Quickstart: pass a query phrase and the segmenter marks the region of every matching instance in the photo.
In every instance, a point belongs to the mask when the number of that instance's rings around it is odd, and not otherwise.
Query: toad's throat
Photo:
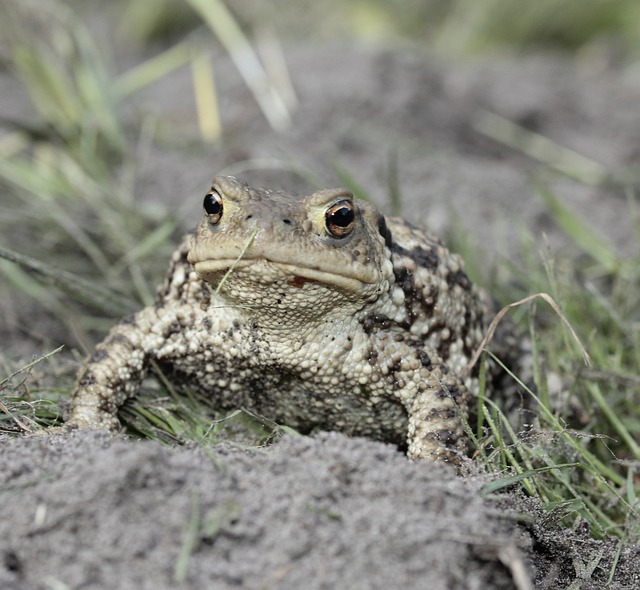
[[[337,267],[328,269],[312,266],[304,266],[300,264],[292,264],[271,260],[264,257],[245,257],[241,259],[214,259],[204,260],[193,263],[193,267],[197,275],[204,280],[213,284],[223,280],[229,280],[236,273],[241,273],[246,280],[247,275],[255,275],[257,285],[267,278],[283,278],[292,286],[301,288],[308,283],[324,285],[346,292],[360,292],[368,285],[374,284],[374,277]]]

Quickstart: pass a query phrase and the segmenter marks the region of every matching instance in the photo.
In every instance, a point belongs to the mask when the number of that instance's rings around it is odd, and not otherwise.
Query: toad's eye
[[[341,200],[332,205],[327,211],[325,217],[326,228],[333,237],[340,238],[344,238],[352,232],[355,222],[355,212],[353,203],[349,200]]]
[[[213,188],[205,195],[203,204],[205,212],[207,215],[211,224],[217,224],[222,217],[223,209],[222,196]]]

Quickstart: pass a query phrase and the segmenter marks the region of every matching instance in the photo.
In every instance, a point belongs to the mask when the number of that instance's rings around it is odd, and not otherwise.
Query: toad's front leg
[[[405,402],[409,414],[407,438],[409,458],[436,461],[442,460],[455,463],[459,463],[467,447],[467,442],[463,422],[467,416],[468,394],[466,386],[454,375],[438,369],[430,374],[428,378],[417,381],[417,392]]]
[[[140,384],[147,372],[152,352],[160,347],[165,338],[164,331],[158,321],[158,314],[155,308],[146,308],[113,327],[105,339],[100,343],[79,372],[71,403],[70,415],[64,427],[93,428],[117,431],[121,426],[116,414],[126,400],[135,396],[139,390]]]

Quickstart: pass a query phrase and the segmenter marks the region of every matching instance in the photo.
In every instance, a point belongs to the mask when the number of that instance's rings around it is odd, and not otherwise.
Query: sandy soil
[[[0,439],[0,587],[9,589],[94,588],[325,588],[560,589],[579,579],[583,590],[605,588],[618,544],[590,539],[586,530],[560,531],[550,526],[537,503],[512,492],[482,497],[483,478],[459,478],[445,466],[411,463],[396,450],[373,442],[324,433],[314,438],[287,438],[267,449],[249,451],[226,446],[210,450],[175,448],[92,433],[67,437]],[[497,113],[582,154],[610,170],[621,170],[636,163],[640,152],[640,79],[637,73],[542,56],[451,65],[407,49],[391,51],[322,45],[287,48],[287,54],[299,100],[292,127],[281,133],[270,131],[231,65],[223,58],[216,64],[226,128],[232,130],[222,145],[207,151],[184,146],[195,133],[192,101],[185,100],[188,72],[177,72],[127,106],[130,117],[158,111],[176,140],[138,151],[140,201],[159,199],[177,208],[191,198],[185,212],[185,227],[192,226],[199,213],[202,193],[214,173],[235,173],[254,184],[304,191],[305,179],[289,169],[242,172],[247,159],[275,160],[309,170],[326,185],[340,184],[333,164],[338,161],[385,207],[389,158],[397,158],[404,213],[440,232],[457,219],[490,264],[498,257],[515,257],[524,230],[536,246],[543,247],[542,231],[555,249],[565,243],[535,192],[538,163],[478,133],[487,112]],[[543,179],[562,200],[624,252],[634,249],[633,228],[622,190],[590,187],[559,175]],[[621,552],[611,589],[640,589],[640,547],[631,547]],[[5,116],[28,117],[18,86],[2,77],[0,108]],[[42,350],[42,343],[2,327],[4,352],[15,357]],[[41,323],[39,338],[76,345],[54,317]],[[11,309],[17,314],[34,312],[13,302]]]

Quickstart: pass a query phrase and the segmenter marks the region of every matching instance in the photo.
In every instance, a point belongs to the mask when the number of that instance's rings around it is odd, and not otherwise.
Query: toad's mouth
[[[247,256],[240,259],[211,259],[194,262],[193,267],[197,275],[207,282],[214,284],[219,283],[223,280],[232,280],[235,272],[245,280],[254,278],[258,289],[267,282],[279,282],[286,281],[289,285],[303,289],[307,283],[312,283],[348,292],[358,292],[375,282],[372,272],[368,276],[359,273],[351,272],[349,268],[335,268],[327,269],[314,266],[305,266],[272,260],[262,256],[256,257]]]

